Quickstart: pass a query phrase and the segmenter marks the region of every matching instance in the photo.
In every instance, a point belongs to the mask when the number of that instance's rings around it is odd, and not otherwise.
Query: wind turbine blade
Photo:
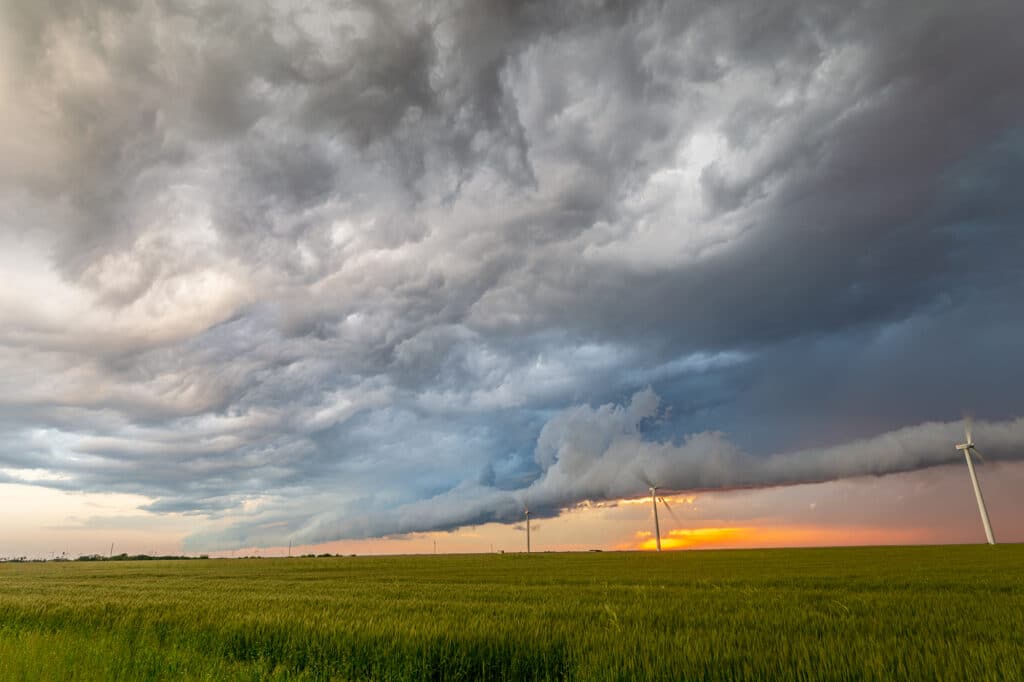
[[[973,419],[970,415],[966,415],[964,421],[965,433],[966,437],[966,441],[968,444],[973,443],[972,437],[973,423]]]
[[[646,473],[641,471],[638,475],[640,479],[648,488],[652,488],[656,487],[652,480]]]
[[[664,498],[659,498],[662,503],[675,521],[679,526],[683,525],[681,520],[677,516],[672,508]]]
[[[969,448],[973,453],[982,463],[987,463],[987,461],[977,449],[976,447]]]

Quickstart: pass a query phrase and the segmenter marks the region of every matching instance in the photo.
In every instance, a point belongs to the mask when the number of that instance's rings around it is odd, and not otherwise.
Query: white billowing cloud
[[[550,474],[557,463],[557,474],[568,477],[584,474],[595,457],[607,451],[613,443],[623,438],[637,438],[639,426],[644,419],[653,417],[657,414],[658,396],[649,388],[634,395],[627,406],[608,404],[594,410],[586,405],[558,414],[545,424],[538,439],[535,457],[543,472]]]
[[[360,386],[353,389],[332,391],[325,396],[321,405],[308,415],[303,415],[302,427],[314,431],[325,429],[343,423],[357,413],[372,408],[386,405],[390,402],[393,392],[389,389],[374,389],[364,386]]]

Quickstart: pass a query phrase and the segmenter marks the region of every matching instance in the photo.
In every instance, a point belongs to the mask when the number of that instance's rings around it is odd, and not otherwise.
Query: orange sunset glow
[[[710,528],[674,529],[666,536],[661,539],[662,550],[670,550],[709,547],[719,547],[725,544],[732,544],[749,540],[753,530],[749,528]],[[636,535],[643,538],[637,547],[621,546],[620,549],[637,549],[645,551],[657,550],[657,543],[655,539],[649,532],[641,531]]]
[[[661,538],[662,551],[711,548],[728,549],[782,547],[851,546],[897,544],[912,544],[921,540],[921,534],[911,529],[890,529],[874,527],[849,528],[816,527],[810,526],[784,526],[780,527],[715,527],[671,530]],[[637,542],[620,544],[616,549],[625,550],[657,551],[657,543],[649,531],[637,531]]]

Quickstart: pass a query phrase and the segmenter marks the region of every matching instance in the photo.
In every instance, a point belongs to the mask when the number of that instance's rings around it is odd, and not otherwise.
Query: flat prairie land
[[[405,680],[648,679],[671,680],[1024,680],[1024,545],[635,553],[545,554],[0,564],[0,680]]]

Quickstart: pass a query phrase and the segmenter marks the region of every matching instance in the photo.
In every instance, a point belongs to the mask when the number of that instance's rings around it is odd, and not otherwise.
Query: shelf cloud
[[[527,505],[532,514],[543,517],[583,503],[639,497],[652,485],[669,494],[773,487],[825,482],[855,477],[881,476],[961,462],[964,455],[952,446],[964,436],[962,422],[922,424],[839,445],[809,450],[754,456],[744,452],[717,431],[692,434],[677,443],[644,440],[640,432],[645,421],[660,418],[658,395],[648,389],[636,393],[626,405],[577,406],[556,414],[542,429],[534,457],[540,469],[536,479],[515,489],[500,488],[487,481],[469,481],[433,497],[384,509],[362,511],[352,508],[328,511],[294,533],[298,542],[310,543],[449,529],[491,522],[516,522]],[[986,462],[1024,460],[1024,418],[976,425],[987,441]],[[243,538],[256,537],[269,520],[259,515],[252,523],[235,526],[230,533]],[[193,537],[196,549],[224,544],[230,536]]]

